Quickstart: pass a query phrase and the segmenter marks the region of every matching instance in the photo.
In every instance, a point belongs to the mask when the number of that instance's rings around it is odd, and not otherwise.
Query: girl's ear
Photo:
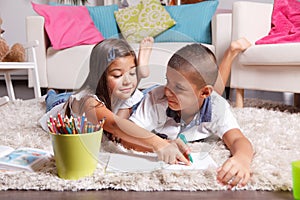
[[[202,98],[206,98],[210,96],[213,90],[213,86],[209,85],[204,86],[201,90],[201,93],[200,94]]]

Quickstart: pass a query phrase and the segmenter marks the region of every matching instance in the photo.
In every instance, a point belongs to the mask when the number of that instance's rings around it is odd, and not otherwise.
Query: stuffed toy
[[[24,62],[25,60],[25,50],[21,43],[17,43],[13,44],[11,48],[9,46],[5,40],[5,39],[2,38],[2,33],[3,35],[4,31],[1,27],[2,23],[2,19],[0,17],[0,62]]]

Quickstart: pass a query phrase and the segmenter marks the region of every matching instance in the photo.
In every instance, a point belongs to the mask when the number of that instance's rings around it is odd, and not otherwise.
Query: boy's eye
[[[131,72],[129,73],[131,76],[135,76],[136,74],[136,72]]]
[[[176,85],[176,89],[179,90],[184,90],[184,88],[180,85]]]
[[[136,75],[136,67],[132,68],[131,68],[129,72],[129,75],[133,76]]]

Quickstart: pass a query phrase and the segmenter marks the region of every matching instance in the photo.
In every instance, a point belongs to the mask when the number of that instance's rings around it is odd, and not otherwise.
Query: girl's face
[[[133,56],[128,56],[124,57],[121,57],[116,59],[109,67],[107,71],[107,84],[112,98],[127,99],[130,97],[135,90],[137,86],[137,82],[136,67]]]
[[[165,95],[167,99],[168,103],[168,105],[172,110],[179,111],[183,114],[189,115],[198,112],[200,107],[201,107],[203,100],[203,98],[201,98],[201,89],[200,89],[193,83],[189,81],[187,81],[191,78],[188,73],[177,71],[169,67],[168,66],[166,74],[167,82],[165,89]]]

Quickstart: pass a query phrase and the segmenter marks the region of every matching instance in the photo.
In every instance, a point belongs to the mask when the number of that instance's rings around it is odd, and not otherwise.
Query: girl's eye
[[[112,75],[113,77],[117,79],[118,78],[122,77],[122,75]]]

